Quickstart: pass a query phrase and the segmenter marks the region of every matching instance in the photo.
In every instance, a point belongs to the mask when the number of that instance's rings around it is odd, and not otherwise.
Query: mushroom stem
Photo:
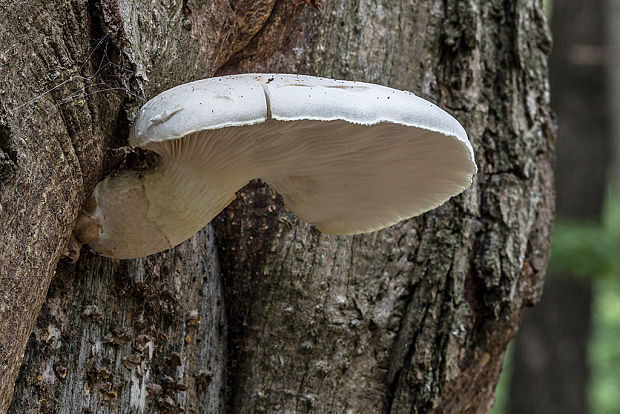
[[[80,252],[82,245],[76,238],[73,232],[65,248],[63,255],[63,259],[70,263],[76,263],[80,256]]]
[[[74,229],[63,254],[63,258],[70,263],[74,263],[80,258],[80,251],[83,244],[89,244],[95,241],[98,237],[99,228],[96,221],[89,217],[89,213],[93,214],[96,209],[96,200],[92,197],[89,198],[79,213]]]
[[[184,155],[179,156],[178,142],[152,143],[147,148],[162,156],[162,163],[156,168],[142,172],[132,171],[121,171],[107,177],[97,185],[93,193],[97,208],[85,217],[83,233],[88,233],[88,244],[101,255],[120,258],[132,258],[145,256],[145,251],[156,252],[171,248],[190,237],[206,224],[234,199],[236,191],[254,177],[253,173],[248,173],[243,164],[226,157],[216,149],[211,151],[211,158],[199,157],[205,153],[202,148],[187,149],[192,146],[190,137],[183,145]],[[208,183],[193,178],[198,171],[200,176],[210,178]],[[199,146],[209,140],[196,138]],[[220,138],[222,145],[227,141]]]

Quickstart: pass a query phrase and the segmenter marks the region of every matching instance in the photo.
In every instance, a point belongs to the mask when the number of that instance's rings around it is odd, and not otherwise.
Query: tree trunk
[[[256,181],[238,193],[238,199],[196,237],[167,252],[134,261],[113,261],[84,252],[77,265],[60,264],[30,339],[9,413],[153,412],[403,412],[481,413],[490,408],[505,346],[515,333],[523,306],[537,301],[542,286],[552,212],[551,169],[553,134],[550,121],[546,58],[550,42],[540,1],[451,0],[326,1],[321,11],[282,0],[216,2],[103,0],[86,4],[65,0],[46,7],[0,0],[2,51],[12,64],[1,66],[3,167],[2,190],[2,234],[3,297],[0,327],[0,411],[6,410],[25,344],[81,204],[103,172],[114,167],[117,153],[106,148],[124,145],[129,121],[144,100],[175,84],[216,74],[256,71],[294,72],[374,82],[412,91],[443,106],[463,123],[475,148],[479,171],[472,188],[433,212],[370,235],[339,237],[325,235],[289,214],[267,187]],[[18,43],[9,33],[22,33]]]
[[[552,92],[552,107],[557,115],[559,127],[556,167],[557,215],[575,221],[600,222],[607,193],[607,175],[613,153],[608,68],[610,56],[605,45],[605,1],[554,0],[552,22],[554,49],[550,58],[550,77]],[[510,412],[516,414],[525,413],[557,414],[583,413],[587,411],[588,362],[587,357],[592,301],[592,275],[559,274],[552,276],[540,306],[526,312],[515,346],[510,396]]]
[[[509,403],[509,413],[516,414],[526,413],[539,414],[580,414],[588,412],[587,405],[588,364],[587,355],[587,340],[589,339],[592,296],[591,282],[554,274],[545,285],[545,293],[542,301],[530,312],[525,312],[522,324],[513,346],[513,364]]]

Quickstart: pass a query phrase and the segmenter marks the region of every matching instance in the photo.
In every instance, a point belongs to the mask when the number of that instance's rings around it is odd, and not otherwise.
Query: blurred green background
[[[594,287],[593,294],[592,325],[588,347],[588,356],[590,371],[587,393],[588,397],[588,412],[594,414],[620,414],[620,237],[620,192],[617,185],[610,183],[602,224],[582,223],[559,219],[554,227],[554,233],[549,271],[554,273],[565,272],[567,268],[579,277],[592,278]],[[509,406],[512,357],[510,346],[504,359],[503,369],[496,393],[496,402],[490,414],[509,414]]]
[[[542,5],[550,22],[554,39],[553,51],[550,57],[550,78],[552,107],[557,116],[558,132],[556,170],[557,208],[553,234],[552,250],[542,302],[531,309],[525,309],[522,325],[506,354],[492,414],[570,414],[575,413],[620,414],[620,78],[620,0],[543,0]]]

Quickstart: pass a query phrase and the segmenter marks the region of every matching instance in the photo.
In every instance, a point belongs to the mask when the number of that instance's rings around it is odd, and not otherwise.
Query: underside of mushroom
[[[76,227],[77,240],[88,244],[101,255],[122,258],[140,257],[173,247],[190,237],[203,227],[234,199],[235,193],[252,179],[260,178],[282,196],[286,206],[301,219],[328,233],[353,234],[374,231],[435,208],[470,185],[476,169],[470,144],[460,124],[441,109],[409,93],[373,85],[293,75],[258,75],[254,74],[210,79],[180,86],[160,95],[145,105],[134,124],[131,143],[159,154],[161,164],[149,171],[122,171],[112,174],[97,185],[92,198],[96,206],[83,212]]]

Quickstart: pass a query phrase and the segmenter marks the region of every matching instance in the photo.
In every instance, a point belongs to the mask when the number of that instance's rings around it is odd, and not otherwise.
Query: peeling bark
[[[374,82],[412,91],[443,106],[463,123],[473,144],[480,170],[473,187],[437,210],[376,233],[351,237],[326,236],[289,214],[265,186],[255,181],[203,232],[174,249],[145,259],[118,262],[84,253],[76,265],[61,264],[30,339],[9,412],[245,412],[485,412],[490,408],[504,350],[515,331],[523,306],[537,301],[542,284],[552,211],[551,165],[553,138],[549,111],[546,57],[550,43],[540,1],[466,1],[325,1],[321,12],[287,1],[179,2],[109,1],[32,6],[27,10],[2,0],[0,10],[9,30],[1,31],[3,50],[25,15],[33,22],[14,52],[21,58],[0,81],[3,95],[0,128],[3,172],[0,219],[11,224],[11,230],[2,230],[3,301],[0,328],[0,412],[6,410],[26,341],[82,203],[103,171],[113,167],[106,149],[125,145],[129,120],[144,100],[177,83],[217,74],[257,71],[295,72]],[[47,49],[37,49],[48,66],[33,64],[32,49],[51,41],[72,53],[66,60]],[[100,78],[119,89],[91,94],[78,88]],[[78,72],[80,76],[34,101],[30,100]],[[31,143],[27,154],[19,138]],[[45,78],[59,70],[54,82]]]

